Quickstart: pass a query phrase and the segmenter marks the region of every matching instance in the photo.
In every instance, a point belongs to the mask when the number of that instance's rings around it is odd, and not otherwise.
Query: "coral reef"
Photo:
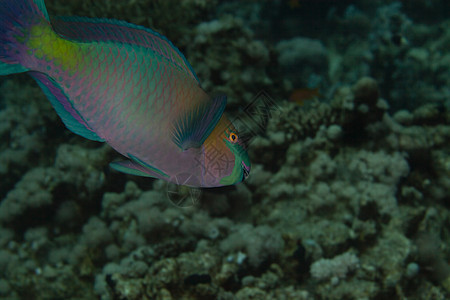
[[[179,207],[169,200],[167,185],[163,181],[118,174],[106,166],[118,156],[108,146],[79,138],[66,129],[34,82],[23,75],[0,78],[0,274],[0,299],[386,299],[445,299],[450,297],[450,211],[450,154],[449,53],[449,22],[442,8],[447,2],[443,0],[395,2],[387,1],[368,1],[298,5],[299,1],[267,1],[243,3],[239,1],[68,1],[48,0],[50,14],[112,17],[151,27],[167,35],[185,53],[208,92],[229,94],[230,112],[238,114],[262,99],[254,96],[263,88],[271,100],[270,115],[260,132],[249,139],[249,153],[252,163],[252,172],[245,182],[232,188],[202,191],[198,205]],[[305,101],[304,106],[287,100],[292,90],[303,87],[320,86],[319,99]],[[300,15],[309,16],[310,28],[304,27],[308,20],[298,21]],[[275,26],[282,16],[286,22]]]

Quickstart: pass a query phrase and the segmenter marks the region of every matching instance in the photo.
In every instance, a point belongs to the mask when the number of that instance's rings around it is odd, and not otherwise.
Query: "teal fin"
[[[153,174],[148,170],[138,164],[128,160],[129,161],[125,161],[115,162],[110,163],[110,167],[120,172],[131,175],[138,176],[157,178],[157,174]]]
[[[56,82],[51,78],[45,74],[38,72],[28,72],[37,82],[66,126],[71,131],[83,137],[91,140],[103,142],[104,140],[97,135],[89,126],[79,113],[75,110],[65,94]]]
[[[171,177],[160,170],[144,162],[131,154],[127,154],[131,160],[110,163],[110,166],[117,171],[136,176],[151,177],[161,179],[167,178]]]
[[[213,130],[219,121],[224,111],[227,101],[225,96],[218,96],[208,103],[200,105],[194,108],[177,121],[174,127],[172,139],[176,145],[184,151],[190,148],[197,148],[201,146]]]
[[[157,168],[146,163],[140,159],[136,157],[131,154],[127,153],[128,157],[135,163],[146,169],[144,170],[150,174],[156,174],[156,176],[154,175],[151,176],[153,177],[165,179],[163,178],[170,178],[170,176],[165,173]]]

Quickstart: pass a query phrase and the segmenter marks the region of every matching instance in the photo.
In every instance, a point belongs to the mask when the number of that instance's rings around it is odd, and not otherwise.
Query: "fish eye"
[[[235,143],[238,141],[238,137],[236,133],[232,132],[230,133],[228,138],[230,142]]]

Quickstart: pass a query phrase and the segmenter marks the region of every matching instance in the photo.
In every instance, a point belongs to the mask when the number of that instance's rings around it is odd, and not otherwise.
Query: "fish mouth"
[[[242,179],[244,180],[249,176],[250,168],[247,166],[246,165],[244,162],[241,162],[243,173],[244,178]]]

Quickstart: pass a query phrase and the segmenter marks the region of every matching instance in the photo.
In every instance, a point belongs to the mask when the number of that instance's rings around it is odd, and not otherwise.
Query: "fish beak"
[[[241,164],[242,165],[243,175],[244,176],[243,179],[244,180],[249,176],[250,168],[248,166],[247,167],[243,161]]]

